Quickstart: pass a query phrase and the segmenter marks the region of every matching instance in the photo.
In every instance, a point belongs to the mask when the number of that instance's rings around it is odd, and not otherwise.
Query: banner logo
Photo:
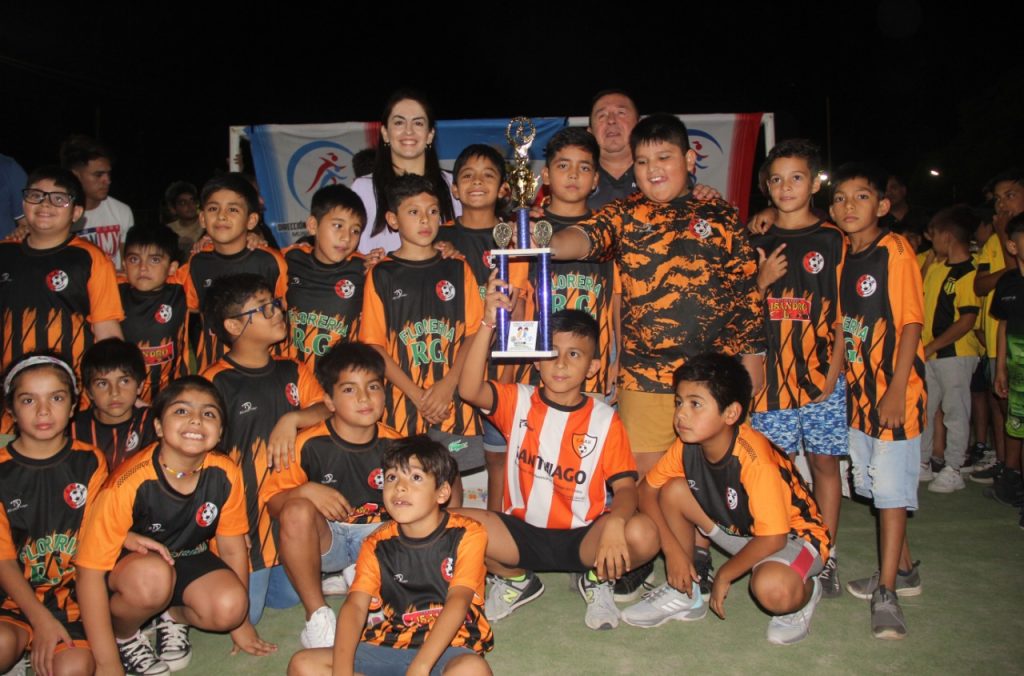
[[[344,146],[332,141],[318,140],[306,144],[297,149],[287,163],[287,181],[289,191],[294,199],[305,209],[309,209],[311,197],[320,188],[331,185],[343,184],[347,181],[349,169],[353,152]]]

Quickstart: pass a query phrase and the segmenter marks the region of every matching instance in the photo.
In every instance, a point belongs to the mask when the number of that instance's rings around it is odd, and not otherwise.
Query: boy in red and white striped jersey
[[[501,512],[460,510],[483,524],[488,532],[486,559],[492,582],[484,607],[489,621],[496,621],[543,594],[544,586],[531,570],[581,572],[578,588],[587,603],[586,622],[591,629],[611,629],[618,625],[619,613],[613,599],[612,583],[627,571],[654,558],[660,546],[654,522],[637,512],[637,470],[623,425],[614,409],[580,392],[583,384],[600,366],[598,351],[598,325],[588,313],[570,309],[553,314],[551,321],[552,343],[559,356],[537,363],[542,387],[486,381],[486,366],[498,307],[511,309],[511,301],[499,288],[506,285],[491,275],[479,337],[471,344],[459,382],[459,396],[485,413],[508,440],[506,480]],[[606,509],[606,488],[614,495]]]

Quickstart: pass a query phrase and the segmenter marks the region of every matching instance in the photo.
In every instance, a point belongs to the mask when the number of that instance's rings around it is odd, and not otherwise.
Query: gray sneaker
[[[590,579],[590,573],[586,573],[579,579],[578,588],[587,605],[585,622],[588,627],[595,630],[602,630],[613,629],[617,627],[620,619],[620,611],[614,602],[613,593],[613,583],[609,581],[601,582]]]
[[[833,554],[826,563],[824,567],[817,577],[817,579],[821,586],[822,594],[824,598],[837,598],[841,596],[842,590],[838,574],[838,561],[837,556]]]
[[[621,614],[623,621],[632,626],[647,628],[660,626],[672,620],[681,621],[694,621],[703,619],[707,613],[708,607],[701,596],[699,583],[694,582],[691,589],[691,596],[686,595],[665,583],[646,593],[639,602],[623,610]]]
[[[895,586],[895,593],[899,596],[904,597],[917,596],[922,593],[922,585],[919,570],[920,561],[915,561],[909,574],[898,570]],[[849,593],[857,598],[868,600],[872,598],[878,586],[880,574],[878,570],[869,578],[864,578],[848,582],[845,587]]]
[[[871,599],[871,617],[872,633],[875,638],[890,640],[897,640],[905,638],[907,632],[906,623],[896,594],[883,586],[879,586],[874,592]]]
[[[810,624],[815,609],[822,596],[822,586],[818,578],[814,578],[811,597],[803,607],[793,613],[771,617],[765,638],[770,642],[777,645],[790,645],[805,639],[809,632]]]
[[[515,581],[495,575],[489,576],[491,585],[485,601],[485,614],[488,620],[492,622],[508,616],[517,608],[538,598],[544,591],[544,586],[540,579],[532,572],[527,572],[524,581]]]

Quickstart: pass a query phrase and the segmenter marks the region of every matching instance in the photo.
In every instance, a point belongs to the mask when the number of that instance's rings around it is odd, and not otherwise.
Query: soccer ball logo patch
[[[79,483],[71,483],[66,486],[63,493],[63,497],[66,504],[73,509],[79,509],[84,506],[87,498],[87,487]]]
[[[355,286],[350,279],[343,279],[338,282],[334,288],[336,295],[344,299],[352,298],[355,293]]]
[[[132,431],[127,438],[125,447],[127,451],[132,451],[136,449],[139,443],[139,436],[136,431]]]
[[[731,487],[728,487],[726,493],[726,499],[729,510],[735,510],[738,505],[738,495],[735,489]]]
[[[196,511],[196,522],[200,527],[205,528],[211,526],[218,516],[219,511],[217,505],[210,502],[206,502]]]
[[[67,288],[69,280],[68,275],[63,270],[57,269],[50,272],[46,277],[46,283],[49,289],[54,292],[60,292]]]
[[[706,219],[698,219],[700,220],[691,221],[689,228],[692,233],[702,240],[711,236],[712,232],[712,228]]]
[[[874,277],[868,274],[864,274],[857,279],[856,286],[856,290],[859,296],[866,298],[874,294],[877,289],[877,283]]]
[[[287,383],[285,390],[285,395],[288,402],[293,406],[299,407],[300,403],[299,392],[296,383]]]
[[[154,315],[156,321],[161,324],[166,324],[172,319],[173,311],[170,305],[166,304],[161,304]]]
[[[455,286],[450,282],[446,280],[442,280],[436,284],[436,293],[441,300],[447,302],[455,298],[456,292]]]
[[[824,257],[819,252],[811,251],[806,254],[803,259],[803,267],[808,273],[817,274],[823,270],[825,262]]]
[[[376,468],[369,474],[367,484],[373,489],[378,490],[382,490],[384,485],[384,474],[381,468]]]
[[[491,254],[490,250],[488,250],[483,252],[482,257],[483,262],[486,268],[490,269],[494,269],[495,265],[494,257]]]
[[[581,459],[585,458],[595,450],[598,439],[594,436],[582,434],[572,434],[572,441],[573,447]]]
[[[447,557],[442,561],[440,570],[443,578],[448,582],[452,581],[453,573],[453,557]]]

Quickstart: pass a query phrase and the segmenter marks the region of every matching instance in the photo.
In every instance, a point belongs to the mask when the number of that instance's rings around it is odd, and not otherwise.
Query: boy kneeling
[[[733,581],[752,570],[750,589],[757,602],[773,615],[767,633],[768,640],[779,645],[800,642],[808,633],[811,616],[822,592],[816,577],[827,559],[832,542],[817,506],[790,460],[761,434],[743,423],[753,388],[748,373],[736,358],[706,353],[688,361],[674,373],[676,410],[673,423],[678,438],[640,484],[640,509],[657,523],[665,556],[668,582],[622,613],[624,622],[638,627],[656,627],[670,620],[698,620],[707,615],[693,565],[695,527],[733,557],[716,573],[708,604],[724,620],[724,602]]]

